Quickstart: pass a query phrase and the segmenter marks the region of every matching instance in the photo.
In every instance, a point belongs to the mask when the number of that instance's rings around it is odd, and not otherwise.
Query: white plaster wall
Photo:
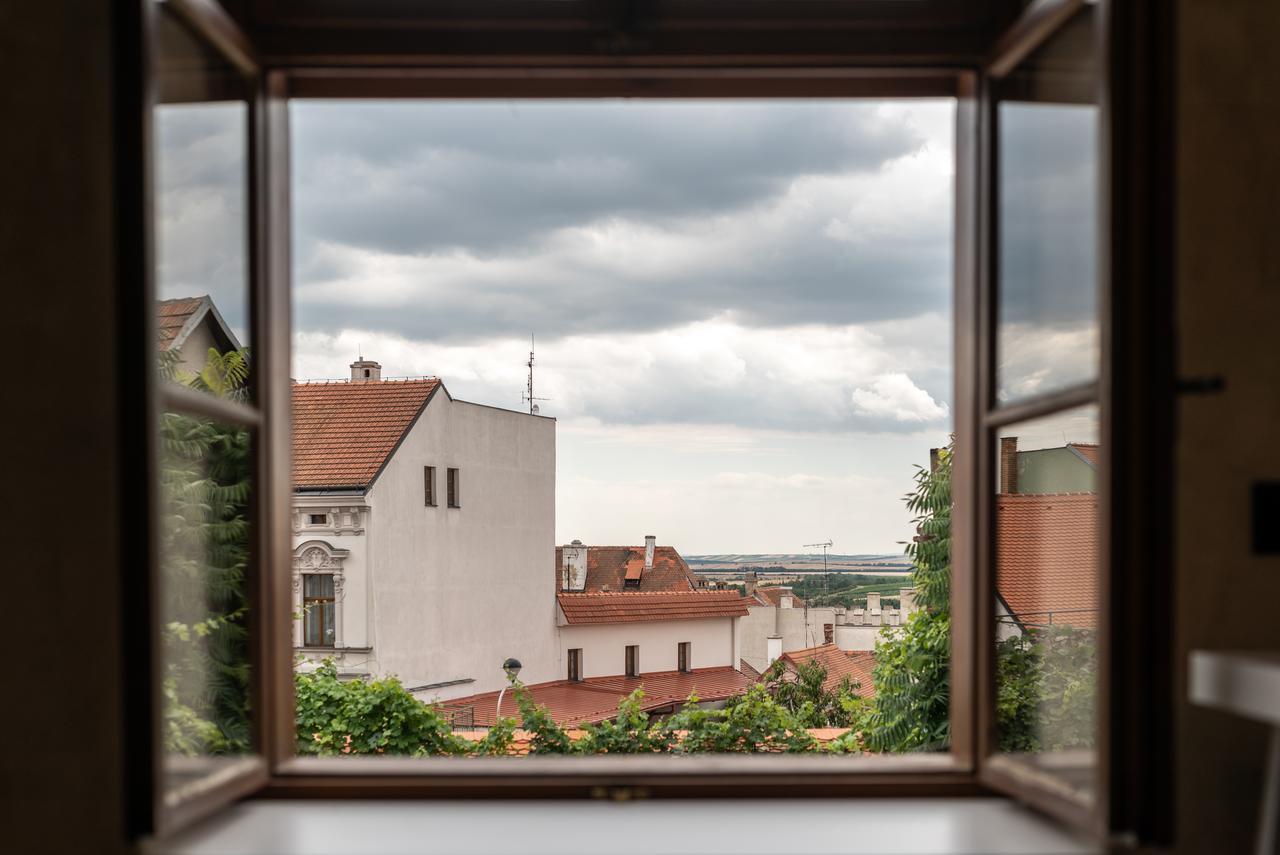
[[[380,673],[397,674],[407,687],[468,677],[475,681],[421,695],[443,699],[499,689],[505,682],[500,663],[512,655],[523,662],[522,681],[535,683],[560,677],[555,640],[554,562],[555,420],[452,400],[442,391],[437,393],[368,493],[371,509],[368,525],[372,640]],[[446,469],[460,469],[460,508],[446,507]],[[436,466],[437,507],[424,506],[423,466]]]
[[[207,315],[191,332],[178,349],[181,363],[178,370],[189,372],[193,374],[200,372],[207,362],[209,348],[217,346],[211,329],[209,317]]]
[[[583,677],[617,676],[625,673],[625,647],[634,644],[640,646],[640,672],[675,671],[678,666],[678,642],[691,642],[692,668],[738,666],[740,651],[738,644],[739,633],[736,626],[744,618],[709,618],[700,620],[654,621],[616,624],[565,626],[559,628],[559,670],[554,679],[567,678],[567,650],[578,647],[583,650]]]
[[[824,624],[835,624],[835,607],[797,608],[786,609],[769,606],[759,606],[749,608],[749,615],[741,620],[741,644],[742,656],[754,669],[763,670],[768,665],[767,648],[767,638],[772,635],[780,635],[783,640],[783,652],[789,652],[821,645],[825,641]]]
[[[340,600],[342,607],[338,633],[344,648],[368,648],[372,646],[370,627],[371,613],[368,544],[367,534],[353,532],[332,517],[344,514],[359,514],[366,523],[370,515],[363,497],[296,495],[293,502],[295,517],[292,539],[294,551],[303,544],[316,541],[337,549],[347,550],[349,554],[342,562],[344,584]],[[339,664],[354,670],[366,669],[371,673],[377,673],[376,651],[362,652],[356,657],[343,657]],[[334,524],[316,527],[296,524],[298,513],[329,513]],[[308,656],[313,659],[325,658],[323,653]]]

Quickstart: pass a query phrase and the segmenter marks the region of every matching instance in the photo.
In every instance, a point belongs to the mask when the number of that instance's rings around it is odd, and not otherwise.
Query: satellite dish
[[[535,415],[540,414],[540,409],[538,405],[534,404],[531,408],[531,413]]]

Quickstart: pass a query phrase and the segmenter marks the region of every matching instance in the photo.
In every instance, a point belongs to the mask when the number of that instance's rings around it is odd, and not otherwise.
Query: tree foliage
[[[913,562],[912,580],[920,610],[913,614],[899,634],[885,636],[876,644],[876,666],[873,672],[876,693],[864,735],[868,747],[877,751],[943,750],[949,743],[950,615],[950,543],[952,447],[939,451],[937,468],[930,470],[918,466],[913,491],[906,496],[906,505],[914,515],[917,536],[905,550]]]
[[[160,537],[164,662],[163,686],[166,751],[184,754],[240,753],[250,747],[249,708],[249,661],[245,624],[247,603],[243,584],[248,557],[248,504],[250,496],[251,447],[248,429],[175,413],[163,413],[159,421]],[[246,357],[238,352],[221,355],[210,349],[207,369],[198,375],[181,375],[175,353],[161,353],[159,371],[170,382],[185,382],[202,391],[226,397],[239,397],[248,374]]]

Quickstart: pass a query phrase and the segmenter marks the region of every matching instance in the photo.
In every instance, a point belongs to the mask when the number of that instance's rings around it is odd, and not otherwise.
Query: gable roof
[[[639,586],[625,589],[634,592],[661,592],[694,591],[696,587],[693,575],[687,564],[673,546],[655,546],[653,568],[644,571],[645,548],[641,546],[587,546],[587,576],[584,592],[624,591],[626,579],[639,579]],[[556,586],[560,588],[560,570],[563,565],[563,547],[556,547],[554,567]]]
[[[793,599],[792,607],[797,608],[806,608],[806,603],[804,599],[795,594],[789,586],[766,586],[757,587],[753,596],[761,604],[767,606],[780,607],[783,591],[790,593]]]
[[[1096,443],[1069,443],[1067,447],[1086,460],[1087,462],[1096,467],[1099,462],[1099,445]]]
[[[616,716],[619,700],[629,695],[638,687],[646,692],[640,707],[646,711],[681,705],[694,693],[703,702],[723,700],[746,692],[754,680],[729,666],[720,666],[684,672],[674,671],[646,673],[634,678],[622,676],[594,677],[578,681],[560,680],[526,686],[534,703],[544,706],[559,725],[568,725],[609,720]],[[460,718],[480,727],[488,727],[494,724],[498,692],[489,692],[442,702],[442,710],[456,721]],[[504,717],[520,718],[514,692],[506,692],[500,713]]]
[[[844,651],[832,643],[784,653],[780,658],[794,667],[810,662],[817,662],[827,670],[823,683],[823,690],[830,691],[838,687],[845,677],[857,685],[856,694],[861,697],[873,697],[875,693],[872,673],[876,663],[874,651]]]
[[[749,602],[734,591],[694,591],[654,592],[634,591],[599,593],[557,593],[557,601],[568,625],[605,624],[732,617],[747,616]]]
[[[295,489],[341,488],[369,488],[441,384],[436,377],[415,380],[297,383],[292,386],[293,417],[293,484]]]
[[[1019,624],[1025,627],[1052,623],[1091,628],[1096,625],[1098,603],[1098,501],[1096,493],[1061,493],[1057,494],[998,494],[997,499],[997,592]]]
[[[156,321],[157,347],[160,352],[180,348],[191,334],[206,318],[210,319],[217,338],[221,338],[223,348],[238,350],[242,347],[209,296],[196,296],[156,301]]]

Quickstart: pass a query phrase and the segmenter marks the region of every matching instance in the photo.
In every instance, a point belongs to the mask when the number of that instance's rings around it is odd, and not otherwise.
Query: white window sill
[[[458,853],[462,855],[551,855],[753,855],[795,853],[906,855],[1082,855],[1101,851],[1053,823],[1000,798],[963,799],[763,800],[654,800],[619,804],[600,801],[256,801],[243,803],[175,839],[147,847],[148,853],[179,855],[405,855],[409,853]]]

